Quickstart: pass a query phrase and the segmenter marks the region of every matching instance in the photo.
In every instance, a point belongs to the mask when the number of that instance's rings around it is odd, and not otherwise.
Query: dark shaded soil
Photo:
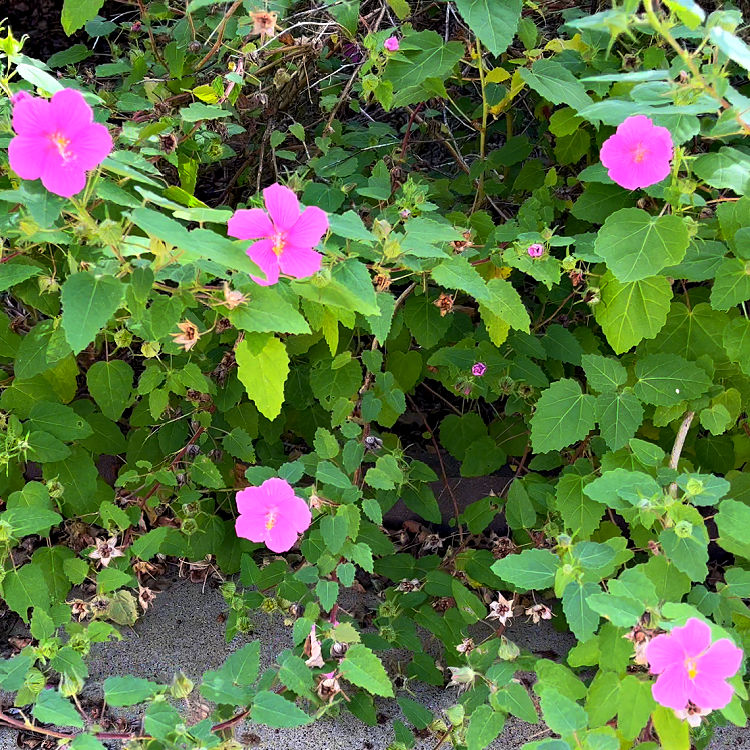
[[[26,40],[23,50],[24,54],[45,61],[54,53],[64,50],[77,43],[87,43],[88,37],[82,30],[68,38],[61,25],[61,14],[64,0],[0,0],[0,20],[4,19],[17,39],[26,34],[30,37]],[[107,0],[99,13],[101,17],[108,18],[128,10],[133,10],[132,6],[112,0]]]

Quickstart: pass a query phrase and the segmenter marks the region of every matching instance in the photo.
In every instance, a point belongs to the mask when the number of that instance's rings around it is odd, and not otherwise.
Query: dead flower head
[[[542,619],[547,620],[551,619],[553,615],[550,609],[546,605],[540,604],[535,604],[525,610],[525,614],[531,617],[534,624],[538,624]]]
[[[186,351],[192,349],[198,341],[201,335],[197,326],[192,321],[186,320],[176,326],[180,329],[180,333],[171,333],[175,343],[181,346]]]
[[[475,644],[472,638],[465,638],[460,644],[456,646],[456,652],[468,655],[474,650]]]
[[[319,697],[329,703],[333,700],[336,695],[342,691],[337,677],[335,671],[331,672],[320,675],[319,681],[317,685],[316,692]]]
[[[633,643],[634,647],[634,663],[641,666],[647,666],[648,662],[646,655],[646,649],[648,644],[656,634],[655,631],[648,630],[637,624],[627,633],[623,637]]]
[[[498,594],[498,601],[494,601],[490,603],[490,613],[486,619],[491,620],[495,619],[499,620],[502,625],[506,625],[508,620],[512,618],[513,614],[513,600],[507,600],[502,594]]]
[[[88,616],[90,609],[89,604],[80,599],[76,599],[68,603],[71,605],[71,610],[72,614],[79,622]]]
[[[221,303],[226,306],[230,310],[232,310],[243,304],[247,301],[247,296],[236,290],[233,290],[225,280],[223,285],[224,301]]]
[[[321,644],[317,637],[315,624],[313,623],[310,634],[305,642],[304,649],[304,654],[310,657],[305,662],[308,667],[324,667],[324,661],[322,654]]]
[[[466,690],[473,685],[477,674],[471,667],[447,667],[451,673],[451,679],[447,686],[458,686],[460,692]]]
[[[149,588],[139,585],[139,589],[138,600],[142,608],[145,612],[148,608],[155,600],[158,593]]]
[[[88,556],[92,559],[98,560],[102,567],[107,567],[113,558],[124,556],[123,551],[117,547],[117,537],[111,537],[108,539],[96,539],[96,547],[94,551],[90,552]]]
[[[454,298],[450,295],[443,293],[442,292],[433,304],[439,308],[441,317],[445,317],[448,313],[452,312],[454,305]]]
[[[253,21],[253,29],[252,33],[256,35],[267,36],[273,36],[276,27],[277,15],[275,12],[261,11],[255,11],[250,14]]]

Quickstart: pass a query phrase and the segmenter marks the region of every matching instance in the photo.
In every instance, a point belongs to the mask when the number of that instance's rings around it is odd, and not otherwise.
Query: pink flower
[[[673,154],[673,146],[670,133],[667,128],[654,125],[651,119],[643,115],[635,115],[627,118],[617,127],[616,132],[603,143],[600,153],[601,162],[607,168],[610,178],[621,187],[628,189],[644,188],[659,182],[670,174],[670,164]]]
[[[395,52],[399,50],[400,43],[397,37],[392,36],[384,41],[384,47],[387,51],[391,52]]]
[[[731,701],[734,690],[725,680],[738,672],[744,653],[728,639],[721,639],[712,644],[710,626],[695,618],[690,618],[684,626],[673,628],[669,634],[659,635],[648,643],[646,654],[651,673],[660,675],[652,687],[653,698],[660,704],[678,711],[686,709],[691,703],[704,711],[724,708]]]
[[[93,122],[93,112],[79,91],[72,89],[64,89],[55,93],[50,100],[36,97],[16,95],[13,110],[13,125],[16,135],[10,142],[8,151],[11,168],[23,179],[32,180],[41,178],[44,187],[50,192],[65,197],[70,197],[84,189],[86,182],[86,172],[98,166],[112,150],[112,140],[106,126]]]
[[[33,99],[32,95],[28,92],[24,90],[20,90],[11,96],[10,99],[11,104],[15,106],[17,104],[21,101],[28,99]]]
[[[277,553],[287,551],[296,543],[299,534],[303,533],[310,525],[312,519],[310,510],[306,502],[295,495],[292,487],[285,480],[278,478],[270,478],[257,487],[248,487],[237,493],[236,500],[240,514],[235,523],[237,536],[259,543],[263,543],[272,551]]]
[[[472,374],[477,377],[481,377],[485,375],[487,368],[486,364],[482,362],[476,362],[472,367]]]
[[[544,253],[544,246],[539,243],[534,243],[529,246],[527,250],[528,254],[531,258],[537,258],[541,257]]]
[[[278,280],[280,272],[295,278],[304,278],[312,275],[320,269],[322,256],[313,250],[326,232],[329,225],[326,213],[318,207],[308,207],[301,213],[296,196],[290,189],[279,184],[274,184],[262,191],[267,212],[257,208],[237,210],[228,223],[228,232],[233,238],[258,240],[247,248],[247,255],[260,267],[266,278],[251,277],[257,283],[264,286],[275,284]]]

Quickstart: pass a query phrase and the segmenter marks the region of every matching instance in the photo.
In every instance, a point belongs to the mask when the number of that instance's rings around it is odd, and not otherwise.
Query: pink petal
[[[290,484],[284,479],[277,477],[272,477],[263,482],[261,486],[269,498],[270,502],[277,504],[287,501],[295,497],[294,491]]]
[[[312,517],[310,509],[306,502],[301,498],[295,496],[285,503],[283,510],[284,518],[297,533],[302,533],[308,529],[312,521]]]
[[[64,89],[55,93],[50,101],[52,116],[51,124],[56,131],[58,129],[69,137],[91,125],[93,121],[93,110],[86,102],[81,92],[74,89]]]
[[[704,622],[696,618],[690,618],[684,626],[676,627],[671,630],[670,636],[680,643],[686,656],[695,658],[702,654],[711,645],[711,631],[709,626]]]
[[[320,270],[322,261],[322,255],[310,249],[297,248],[293,247],[285,247],[278,259],[281,270],[284,274],[297,278],[305,278],[310,276]]]
[[[13,108],[13,128],[17,134],[33,136],[42,134],[50,130],[51,114],[51,105],[49,101],[38,97],[23,98]]]
[[[316,206],[311,206],[306,208],[300,215],[296,222],[288,231],[285,242],[288,245],[300,248],[312,248],[316,246],[328,229],[329,223],[326,212]]]
[[[87,170],[94,169],[111,153],[113,146],[112,138],[107,128],[100,124],[91,124],[79,131],[72,137],[70,147],[79,166]]]
[[[260,285],[267,286],[277,283],[279,276],[279,259],[273,249],[273,244],[271,240],[258,240],[249,247],[246,252],[251,259],[261,270],[265,275],[265,279],[251,275],[251,279]]]
[[[664,706],[677,710],[684,709],[690,699],[690,688],[688,675],[686,669],[682,666],[674,665],[669,667],[657,678],[656,682],[652,687],[652,694],[655,701]]]
[[[268,238],[272,237],[275,232],[274,228],[267,214],[262,209],[256,208],[251,209],[242,209],[235,211],[234,215],[229,219],[227,226],[229,235],[241,239],[255,239]]]
[[[276,183],[264,189],[263,194],[266,206],[274,225],[278,231],[287,232],[293,227],[300,214],[298,201],[293,191],[288,188]]]
[[[291,525],[280,520],[268,531],[265,541],[266,546],[272,551],[278,553],[288,551],[296,542],[298,538],[298,534]]]
[[[259,487],[250,486],[240,490],[236,495],[236,504],[240,514],[248,514],[253,512],[253,510],[265,505],[266,495]]]
[[[86,184],[86,172],[74,161],[63,163],[61,159],[49,158],[45,162],[41,176],[42,184],[50,192],[63,197],[70,197],[82,191]]]
[[[708,674],[719,679],[723,679],[733,676],[740,668],[743,658],[743,651],[732,643],[729,639],[724,638],[717,641],[698,659],[697,666],[698,674]]]
[[[32,180],[37,179],[41,176],[45,162],[44,145],[41,139],[29,136],[16,136],[9,141],[8,152],[11,169],[22,179]]]
[[[265,528],[263,524],[259,525],[246,515],[239,515],[235,522],[235,530],[238,537],[247,539],[257,543],[263,543],[265,539]]]
[[[618,164],[608,170],[609,177],[617,184],[626,189],[632,190],[640,188],[645,188],[655,184],[666,178],[670,174],[671,168],[670,162],[656,159],[651,157],[639,163],[634,162]]]
[[[734,688],[722,679],[708,675],[703,676],[699,672],[689,687],[689,699],[697,706],[704,710],[715,710],[723,708],[731,702],[734,692]]]
[[[663,634],[657,636],[648,643],[646,647],[646,657],[652,674],[658,674],[663,672],[671,666],[683,664],[685,659],[685,652],[680,642],[669,634]]]

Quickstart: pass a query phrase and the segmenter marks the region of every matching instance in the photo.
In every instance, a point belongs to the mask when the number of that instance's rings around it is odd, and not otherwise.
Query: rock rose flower
[[[37,97],[16,95],[14,99],[12,124],[16,135],[10,142],[8,152],[11,169],[22,179],[31,180],[40,179],[47,190],[62,197],[70,197],[84,189],[86,182],[86,172],[98,166],[112,150],[112,140],[106,126],[93,122],[93,111],[79,91],[72,89],[64,89],[55,93],[50,100]]]
[[[482,362],[476,362],[472,367],[472,374],[477,377],[481,377],[485,375],[487,368],[486,364]]]
[[[539,243],[532,243],[527,249],[528,255],[532,258],[539,258],[543,256],[544,252],[544,246]]]
[[[651,673],[659,675],[651,690],[655,701],[676,711],[684,711],[690,703],[704,711],[724,708],[731,701],[734,689],[725,681],[739,670],[744,653],[728,639],[721,639],[712,644],[710,626],[696,618],[690,618],[684,626],[673,628],[670,633],[659,635],[649,642],[646,651]]]
[[[310,510],[306,502],[294,494],[294,490],[285,480],[278,478],[270,478],[257,487],[248,487],[238,492],[236,498],[239,515],[236,521],[236,532],[238,536],[257,543],[264,543],[271,551],[279,553],[289,550],[296,542],[299,535],[309,527],[312,519]]]
[[[387,38],[384,43],[384,47],[387,51],[391,52],[395,52],[399,50],[400,44],[398,38],[394,36],[390,36],[392,37]]]
[[[631,190],[638,188],[644,188],[659,182],[669,175],[671,168],[670,164],[673,154],[673,146],[670,133],[667,128],[654,125],[651,119],[643,115],[629,116],[618,126],[615,133],[603,143],[600,153],[601,162],[607,168],[610,178],[621,187]]]
[[[312,206],[301,211],[295,194],[288,188],[279,184],[274,184],[262,191],[267,212],[258,208],[237,210],[228,223],[228,235],[245,240],[256,240],[247,248],[247,254],[265,275],[265,279],[252,276],[254,282],[265,286],[275,284],[278,280],[280,273],[296,278],[303,278],[313,275],[321,268],[322,255],[311,248],[319,243],[329,226],[327,215],[322,209]]]

